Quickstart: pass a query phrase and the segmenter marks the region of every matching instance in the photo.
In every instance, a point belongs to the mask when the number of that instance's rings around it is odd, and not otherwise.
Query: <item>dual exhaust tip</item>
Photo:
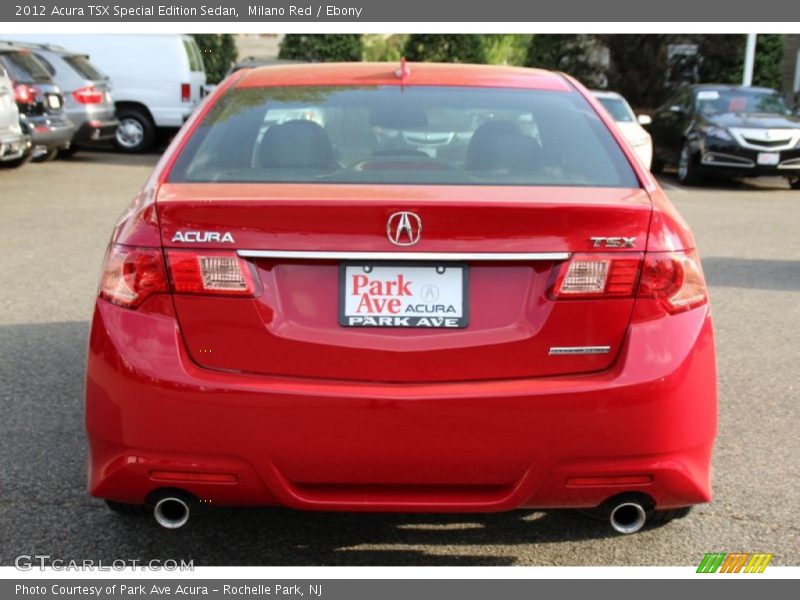
[[[613,498],[605,503],[606,510],[611,527],[620,534],[632,534],[641,530],[646,524],[649,511],[641,499],[628,497]],[[162,527],[169,529],[179,529],[186,525],[190,518],[192,501],[187,495],[173,494],[163,494],[154,504],[153,513],[155,521]]]

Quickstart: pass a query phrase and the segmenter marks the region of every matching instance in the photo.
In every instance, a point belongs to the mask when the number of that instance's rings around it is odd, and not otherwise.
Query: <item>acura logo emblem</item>
[[[396,212],[388,218],[387,225],[387,236],[390,242],[399,246],[410,246],[419,242],[422,232],[422,223],[420,217],[414,212]]]

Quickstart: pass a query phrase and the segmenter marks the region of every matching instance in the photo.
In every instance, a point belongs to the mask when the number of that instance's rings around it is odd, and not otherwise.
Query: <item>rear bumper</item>
[[[73,123],[65,116],[54,116],[42,115],[33,117],[27,116],[21,121],[30,136],[34,147],[45,147],[49,149],[59,148],[65,148],[69,146],[76,129]]]
[[[0,134],[0,162],[15,160],[21,158],[27,154],[31,147],[30,136],[19,133],[9,133],[7,134]]]
[[[72,140],[75,144],[87,145],[99,143],[106,143],[114,139],[119,122],[117,119],[107,119],[103,120],[88,120],[82,123],[76,132]]]
[[[122,309],[99,299],[90,337],[85,420],[90,444],[89,487],[92,496],[138,504],[159,487],[179,487],[214,505],[284,505],[300,509],[395,511],[497,511],[518,508],[592,507],[621,492],[639,491],[650,495],[661,509],[710,501],[710,460],[716,428],[716,381],[712,325],[707,306],[669,317],[632,325],[618,362],[604,373],[574,377],[445,384],[374,384],[251,376],[200,369],[187,355],[174,317]],[[636,483],[614,484],[608,477],[624,477]],[[210,474],[225,481],[197,481]]]

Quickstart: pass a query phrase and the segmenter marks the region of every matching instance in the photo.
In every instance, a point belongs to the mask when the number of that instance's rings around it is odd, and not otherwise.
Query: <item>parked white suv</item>
[[[115,139],[117,147],[127,152],[142,152],[152,147],[160,130],[174,130],[181,126],[201,100],[206,79],[202,56],[193,38],[187,35],[114,35],[74,34],[30,34],[12,36],[16,40],[60,45],[71,50],[90,55],[92,61],[111,81],[117,116],[120,122]]]
[[[2,64],[0,64],[0,166],[17,167],[24,163],[29,154],[31,145],[30,138],[24,134],[21,128],[19,114],[15,99],[15,93],[13,84]]]

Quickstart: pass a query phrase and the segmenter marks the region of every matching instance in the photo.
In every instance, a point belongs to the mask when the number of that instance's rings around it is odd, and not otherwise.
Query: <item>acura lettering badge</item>
[[[414,212],[396,212],[388,218],[387,225],[387,236],[390,242],[399,246],[410,246],[419,242],[422,232],[422,223],[420,217]]]

